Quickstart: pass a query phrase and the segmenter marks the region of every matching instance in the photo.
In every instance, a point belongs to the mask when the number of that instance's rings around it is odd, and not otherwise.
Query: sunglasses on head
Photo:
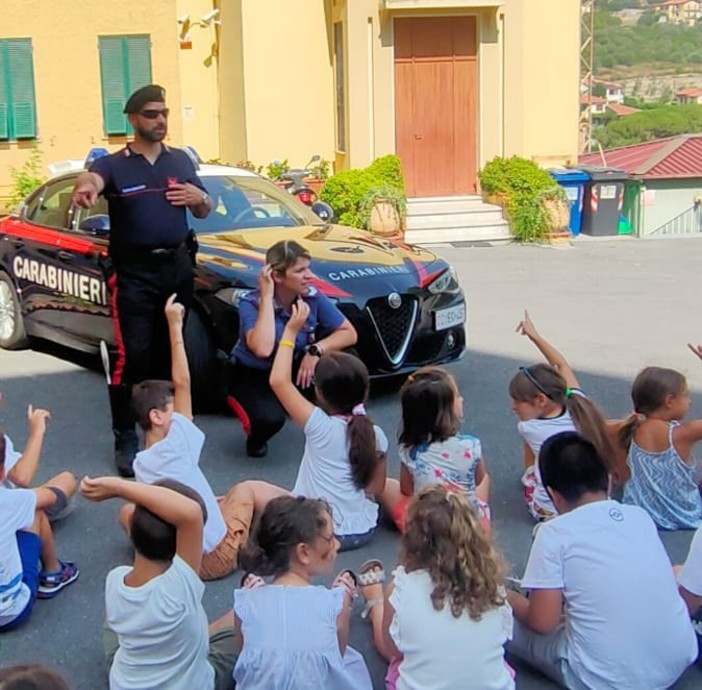
[[[146,109],[139,112],[139,115],[147,119],[154,120],[158,118],[161,114],[164,118],[168,118],[170,112],[168,108],[162,109]]]

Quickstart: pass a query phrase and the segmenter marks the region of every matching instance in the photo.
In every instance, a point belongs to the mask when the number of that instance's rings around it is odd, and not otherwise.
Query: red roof
[[[588,94],[582,94],[580,98],[580,103],[583,105],[591,104],[596,105],[605,104],[607,103],[606,99],[601,97],[595,96],[590,97]]]
[[[631,115],[642,111],[639,109],[629,106],[621,104],[612,103],[608,105],[609,110],[610,110],[619,116],[624,116]]]
[[[702,178],[702,134],[687,134],[608,150],[604,152],[606,166],[620,169],[634,176],[646,179],[657,178],[661,179],[682,178]],[[587,165],[604,165],[600,153],[582,155],[579,159],[579,163]]]
[[[621,90],[624,88],[622,84],[611,82],[601,79],[597,78],[593,78],[593,83],[606,87]]]
[[[681,90],[676,93],[676,97],[691,97],[696,98],[702,96],[702,89],[698,88],[690,88]]]

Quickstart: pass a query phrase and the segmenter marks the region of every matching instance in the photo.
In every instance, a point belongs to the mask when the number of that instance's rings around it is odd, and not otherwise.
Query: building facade
[[[120,110],[128,91],[150,80],[165,85],[171,110],[170,141],[175,145],[193,145],[203,158],[263,165],[277,159],[301,166],[315,153],[332,162],[336,169],[365,166],[381,154],[398,153],[402,158],[410,196],[466,195],[477,191],[477,171],[495,155],[521,155],[552,166],[576,161],[578,148],[580,0],[365,0],[171,0],[149,5],[126,0],[117,6],[101,4],[99,12],[86,0],[58,3],[47,0],[7,0],[0,35],[0,122],[0,197],[8,191],[10,167],[20,167],[36,144],[45,163],[82,158],[91,147],[100,146],[113,150],[124,145],[130,134]]]

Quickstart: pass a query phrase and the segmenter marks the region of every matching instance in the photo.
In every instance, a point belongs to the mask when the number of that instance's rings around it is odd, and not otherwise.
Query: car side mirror
[[[98,214],[87,218],[80,223],[79,230],[97,236],[106,236],[109,234],[110,228],[109,216],[105,214]]]
[[[331,206],[323,202],[318,201],[311,205],[311,209],[320,219],[326,222],[330,223],[334,221],[334,212]]]

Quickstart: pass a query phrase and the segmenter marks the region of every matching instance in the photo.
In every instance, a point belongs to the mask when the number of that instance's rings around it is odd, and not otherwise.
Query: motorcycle
[[[316,192],[307,185],[304,180],[312,174],[311,167],[322,159],[317,153],[308,162],[304,168],[300,169],[291,169],[282,174],[279,178],[281,182],[286,183],[285,189],[289,193],[297,198],[304,204],[310,207],[313,212],[326,222],[332,222],[334,213],[332,208],[327,204],[318,200],[318,196]]]

